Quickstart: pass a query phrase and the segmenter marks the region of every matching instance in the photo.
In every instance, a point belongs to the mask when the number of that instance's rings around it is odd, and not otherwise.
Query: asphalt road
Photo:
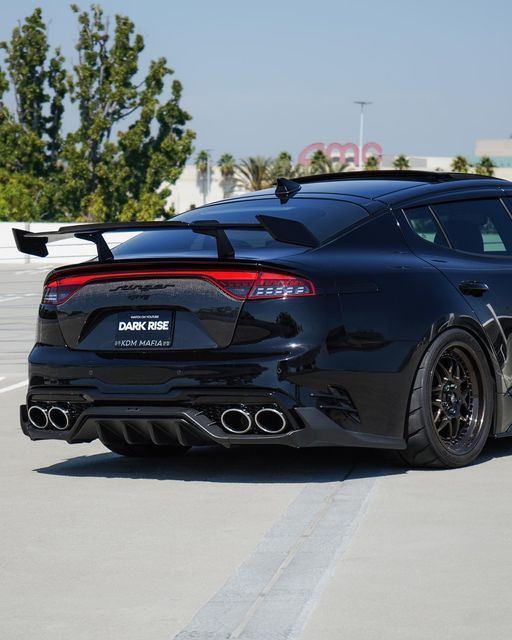
[[[351,450],[296,451],[264,448],[221,450],[211,447],[194,450],[178,461],[133,461],[111,454],[98,443],[71,446],[56,442],[31,443],[20,433],[17,414],[26,382],[26,357],[33,338],[36,312],[44,272],[40,267],[0,266],[0,401],[2,409],[0,487],[0,639],[87,640],[172,640],[284,640],[511,639],[512,616],[508,604],[512,571],[512,440],[489,444],[476,465],[457,471],[407,471],[389,465],[381,453]]]

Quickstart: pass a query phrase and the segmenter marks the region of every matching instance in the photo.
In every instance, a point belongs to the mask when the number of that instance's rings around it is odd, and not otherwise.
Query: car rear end
[[[39,311],[38,336],[30,357],[30,385],[26,406],[22,407],[22,425],[32,439],[61,438],[71,442],[118,438],[134,444],[141,440],[161,444],[176,441],[188,444],[211,441],[230,443],[242,436],[246,439],[287,434],[301,426],[293,411],[297,401],[295,385],[285,379],[286,363],[322,343],[326,329],[324,319],[328,317],[330,296],[318,291],[311,279],[297,273],[271,270],[263,265],[248,264],[166,263],[135,262],[127,266],[89,266],[58,270],[48,277]]]
[[[339,299],[331,275],[304,258],[319,250],[276,240],[264,231],[234,231],[227,233],[237,255],[228,261],[213,257],[214,238],[179,230],[175,233],[156,231],[141,234],[114,251],[114,261],[88,263],[54,270],[47,278],[40,307],[36,343],[29,357],[30,381],[26,405],[21,406],[21,425],[30,439],[58,439],[80,443],[98,438],[107,445],[117,442],[152,445],[275,442],[297,446],[322,443],[326,437],[322,430],[305,429],[307,421],[300,412],[315,404],[310,392],[299,385],[296,374],[310,359],[310,354],[323,350],[334,318],[339,317]],[[306,212],[325,225],[324,238],[368,215],[362,207],[347,204],[346,220],[339,219],[344,203],[310,201],[293,206]],[[229,221],[235,220],[252,221],[258,211],[274,211],[268,202],[259,202],[207,210],[206,215]],[[197,221],[201,212],[186,215]]]

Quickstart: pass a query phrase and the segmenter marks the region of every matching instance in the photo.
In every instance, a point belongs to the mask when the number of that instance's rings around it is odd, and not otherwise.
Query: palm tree
[[[203,149],[197,155],[195,163],[197,171],[197,184],[203,196],[203,204],[205,204],[209,190],[210,184],[209,185],[210,179],[209,172],[210,160],[209,153]]]
[[[398,170],[405,170],[410,169],[410,164],[408,158],[403,154],[401,154],[397,156],[393,162],[393,167]]]
[[[466,157],[461,155],[457,155],[459,156],[454,157],[451,163],[451,171],[459,173],[468,173],[471,166]]]
[[[273,160],[269,172],[269,176],[272,182],[275,183],[278,177],[282,177],[290,179],[300,176],[303,172],[303,167],[293,164],[292,157],[290,153],[283,151]]]
[[[202,150],[197,154],[195,164],[197,170],[199,174],[206,174],[208,169],[209,157],[208,151]]]
[[[328,158],[322,150],[317,150],[312,154],[308,168],[310,174],[321,174],[338,173],[344,171],[348,165],[339,161]]]
[[[221,155],[221,156],[217,164],[220,169],[221,174],[223,178],[231,178],[234,174],[235,163],[235,159],[230,153],[225,153]]]
[[[480,175],[489,176],[494,176],[494,170],[495,166],[492,160],[489,156],[483,156],[480,160],[480,162],[476,164],[475,168],[475,172]]]
[[[249,191],[254,191],[272,186],[271,168],[272,164],[272,159],[260,156],[255,156],[243,159],[235,165],[235,174],[237,183],[245,189]]]
[[[220,169],[221,177],[221,186],[223,190],[223,197],[228,198],[233,192],[235,185],[235,181],[234,177],[235,171],[235,159],[230,153],[223,153],[217,163],[217,164]]]
[[[376,156],[370,155],[372,156],[367,157],[365,164],[365,170],[371,171],[374,170],[379,170],[380,168],[379,164],[379,160]]]

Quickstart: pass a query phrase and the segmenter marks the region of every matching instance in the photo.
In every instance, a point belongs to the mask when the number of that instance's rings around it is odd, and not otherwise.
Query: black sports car
[[[296,447],[319,446],[379,447],[397,450],[410,465],[459,467],[476,459],[488,437],[512,436],[512,182],[478,176],[446,173],[378,171],[277,180],[277,187],[195,209],[168,222],[81,225],[43,234],[14,230],[18,248],[26,253],[47,256],[46,243],[74,235],[97,244],[98,257],[94,261],[58,268],[47,276],[40,308],[36,343],[29,356],[30,379],[26,405],[21,406],[21,427],[32,440],[57,438],[72,443],[99,439],[112,451],[126,455],[151,456],[176,454],[201,444],[281,444]],[[141,232],[111,251],[103,235],[126,229]]]

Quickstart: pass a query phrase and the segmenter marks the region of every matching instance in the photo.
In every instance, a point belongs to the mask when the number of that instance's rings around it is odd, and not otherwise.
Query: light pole
[[[360,119],[359,142],[359,170],[362,171],[363,169],[363,143],[364,121],[364,107],[373,103],[369,101],[365,101],[359,100],[361,101],[354,101],[354,103],[360,105]]]

